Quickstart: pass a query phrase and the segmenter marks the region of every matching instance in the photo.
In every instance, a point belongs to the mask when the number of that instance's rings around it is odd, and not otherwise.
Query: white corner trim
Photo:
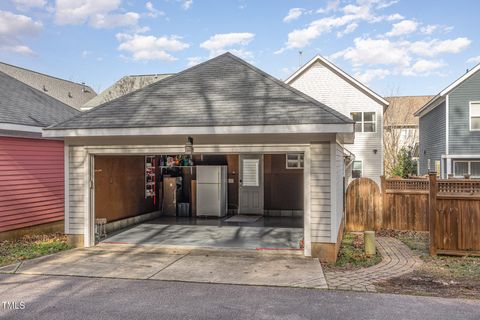
[[[285,81],[285,83],[290,85],[293,81],[305,71],[311,67],[315,62],[319,61],[335,72],[339,74],[354,85],[360,88],[360,89],[373,97],[381,103],[388,107],[389,102],[379,95],[357,80],[353,77],[325,58],[319,55],[317,55],[307,63],[300,68],[289,77]]]
[[[81,136],[85,137],[102,136],[143,136],[147,135],[151,136],[162,135],[192,135],[196,134],[200,135],[215,134],[273,134],[296,133],[349,133],[354,134],[354,123],[347,123],[345,124],[311,124],[289,125],[274,125],[252,126],[226,126],[204,127],[163,127],[141,128],[114,128],[92,129],[48,129],[42,131],[43,137],[77,137]]]
[[[65,234],[69,234],[70,232],[70,209],[69,211],[70,205],[70,200],[69,196],[70,192],[69,165],[69,145],[66,143],[64,143],[64,230]]]
[[[42,133],[42,127],[31,126],[15,124],[5,123],[0,123],[0,129],[2,130],[21,131],[25,132]]]
[[[337,144],[334,138],[330,143],[330,198],[331,210],[330,217],[331,219],[330,224],[331,222],[330,240],[332,243],[336,243],[337,239],[338,232],[337,227],[337,186],[338,180],[337,182],[336,161],[336,148]]]
[[[311,173],[310,166],[311,168],[310,159],[310,148],[307,148],[304,153],[304,255],[310,258],[311,254],[311,213],[310,200],[311,196],[310,191],[310,181]]]
[[[446,150],[445,148],[447,156],[449,153],[449,95],[447,95],[446,98]]]

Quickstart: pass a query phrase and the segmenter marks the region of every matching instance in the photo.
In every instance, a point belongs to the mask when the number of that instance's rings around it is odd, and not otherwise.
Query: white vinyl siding
[[[374,112],[376,132],[355,133],[355,143],[344,146],[355,155],[355,159],[363,161],[363,176],[373,179],[380,186],[380,177],[383,173],[383,106],[367,94],[333,71],[321,63],[317,62],[291,82],[290,85],[343,114],[350,117],[352,112]]]
[[[88,183],[87,178],[87,172],[85,171],[87,158],[87,154],[84,147],[76,146],[69,146],[69,180],[68,191],[69,198],[68,215],[69,229],[69,234],[83,234],[84,232],[85,200],[85,185]]]
[[[324,143],[322,144],[312,144],[310,150],[310,210],[311,242],[321,242],[319,243],[331,242],[331,195],[330,156],[330,143]]]

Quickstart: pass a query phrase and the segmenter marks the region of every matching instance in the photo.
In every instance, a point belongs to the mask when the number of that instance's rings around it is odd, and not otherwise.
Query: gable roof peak
[[[320,62],[331,70],[336,73],[354,86],[380,103],[385,106],[389,106],[389,102],[387,101],[381,96],[356,79],[321,55],[317,54],[309,61],[301,67],[285,80],[285,83],[290,84],[300,76],[317,62]]]

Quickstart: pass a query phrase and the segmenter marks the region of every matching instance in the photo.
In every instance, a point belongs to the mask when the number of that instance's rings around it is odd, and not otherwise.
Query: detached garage
[[[44,130],[44,137],[65,138],[67,159],[65,230],[72,242],[89,247],[101,241],[144,244],[185,245],[263,249],[302,249],[307,256],[317,256],[324,260],[335,260],[343,217],[344,143],[352,143],[354,136],[353,121],[236,57],[227,53],[112,101]]]

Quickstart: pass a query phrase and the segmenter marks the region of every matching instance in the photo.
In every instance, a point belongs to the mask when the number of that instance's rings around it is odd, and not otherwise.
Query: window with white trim
[[[480,131],[480,102],[470,102],[470,108],[469,112],[470,116],[470,130],[473,131]]]
[[[376,113],[374,112],[352,112],[351,115],[352,120],[356,121],[355,126],[355,132],[376,132]]]
[[[300,154],[286,154],[286,169],[303,169],[304,167],[304,154],[302,153]]]
[[[480,161],[464,160],[458,161],[454,160],[453,163],[453,167],[454,171],[453,173],[455,177],[463,177],[467,175],[468,175],[475,178],[480,178]]]
[[[352,166],[352,178],[360,178],[362,177],[363,165],[362,161],[353,161]]]

